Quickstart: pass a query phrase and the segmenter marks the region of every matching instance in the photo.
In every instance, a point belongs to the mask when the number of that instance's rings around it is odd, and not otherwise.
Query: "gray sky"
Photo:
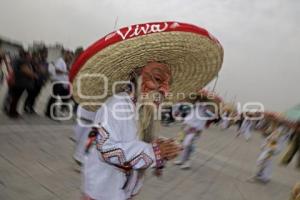
[[[59,42],[70,48],[74,48],[81,45],[85,47],[113,30],[115,20],[118,15],[119,20],[117,27],[127,26],[136,23],[171,20],[196,24],[207,29],[221,41],[225,51],[225,58],[216,89],[226,100],[233,100],[236,94],[238,101],[244,102],[249,101],[261,101],[268,110],[283,111],[296,104],[300,103],[299,79],[300,71],[300,0],[294,0],[205,0],[120,0],[0,0],[0,35],[28,44],[34,41],[44,41],[49,44]]]

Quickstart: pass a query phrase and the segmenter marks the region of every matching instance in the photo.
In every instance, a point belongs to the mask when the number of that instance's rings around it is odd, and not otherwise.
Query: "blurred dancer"
[[[19,117],[19,113],[17,112],[17,108],[19,100],[25,90],[26,91],[31,90],[34,86],[34,82],[37,78],[37,76],[34,72],[31,63],[31,55],[27,52],[23,51],[22,53],[21,51],[20,57],[14,64],[14,83],[9,89],[9,93],[11,100],[9,108],[8,116],[12,118],[17,118]]]
[[[47,60],[48,54],[47,48],[44,48],[39,51],[33,55],[32,63],[33,69],[37,76],[37,77],[34,82],[34,87],[29,90],[28,91],[28,95],[25,101],[24,106],[24,111],[27,113],[32,114],[36,113],[34,109],[34,106],[37,98],[40,93],[42,88],[48,79],[49,76],[48,71],[48,64]]]
[[[241,127],[238,132],[237,137],[241,135],[242,133],[243,135],[247,141],[249,141],[252,135],[253,121],[250,119],[244,118],[244,119],[242,123]]]
[[[251,178],[250,181],[259,181],[264,183],[268,183],[271,179],[272,171],[272,162],[274,155],[276,155],[278,152],[278,137],[274,134],[267,138],[266,142],[262,145],[262,150],[258,158],[257,163],[257,171],[254,177]]]
[[[70,99],[69,81],[68,74],[68,69],[67,65],[70,63],[72,58],[70,52],[66,51],[63,50],[63,56],[57,60],[54,64],[54,71],[52,75],[52,92],[47,104],[45,115],[47,117],[51,119],[56,119],[54,118],[58,117],[57,112],[54,105],[58,100],[59,97],[62,101],[62,102],[67,103]],[[67,110],[67,106],[65,104],[61,106],[62,110]]]
[[[190,158],[194,148],[194,144],[197,139],[201,137],[202,131],[206,129],[206,124],[208,120],[209,119],[213,116],[206,106],[201,105],[201,103],[196,103],[195,107],[194,107],[189,115],[185,117],[183,124],[184,128],[183,129],[183,134],[184,134],[182,142],[183,150],[180,156],[179,160],[175,161],[174,164],[179,165],[181,165],[181,169],[187,169],[191,167],[191,165]]]
[[[294,133],[292,139],[291,143],[290,143],[287,151],[283,157],[281,163],[281,164],[286,165],[288,165],[296,155],[298,156],[296,166],[299,170],[300,168],[300,123],[298,123]]]
[[[228,117],[229,117],[229,114],[226,110],[221,116],[221,129],[223,129],[224,130],[229,128],[230,121]]]

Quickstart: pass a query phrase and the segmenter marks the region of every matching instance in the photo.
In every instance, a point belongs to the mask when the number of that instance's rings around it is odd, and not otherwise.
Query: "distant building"
[[[0,39],[0,48],[4,53],[8,54],[13,58],[18,56],[19,54],[19,52],[22,48],[23,50],[23,46],[20,43],[11,41],[7,39],[1,38]]]

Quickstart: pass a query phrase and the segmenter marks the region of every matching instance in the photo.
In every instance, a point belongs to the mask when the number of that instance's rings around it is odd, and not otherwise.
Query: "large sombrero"
[[[220,69],[223,61],[223,49],[218,40],[214,37],[205,29],[189,24],[174,22],[155,22],[150,23],[134,25],[120,29],[107,35],[96,42],[83,52],[72,66],[70,72],[70,81],[73,87],[73,96],[76,102],[81,103],[90,110],[96,110],[100,103],[113,94],[117,90],[111,89],[120,87],[128,78],[129,73],[135,68],[144,66],[150,61],[156,61],[165,63],[171,68],[172,78],[172,83],[168,99],[174,102],[185,98],[185,94],[189,94],[201,88],[213,79]]]

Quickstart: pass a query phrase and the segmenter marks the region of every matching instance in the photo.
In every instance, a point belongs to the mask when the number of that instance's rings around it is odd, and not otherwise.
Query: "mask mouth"
[[[156,100],[154,100],[153,102],[157,107],[162,103],[160,101]]]
[[[155,62],[150,62],[145,66],[143,67],[141,72],[142,80],[142,91],[145,92],[149,92],[152,90],[161,91],[165,93],[169,88],[171,73],[170,68],[166,65],[161,63]]]

